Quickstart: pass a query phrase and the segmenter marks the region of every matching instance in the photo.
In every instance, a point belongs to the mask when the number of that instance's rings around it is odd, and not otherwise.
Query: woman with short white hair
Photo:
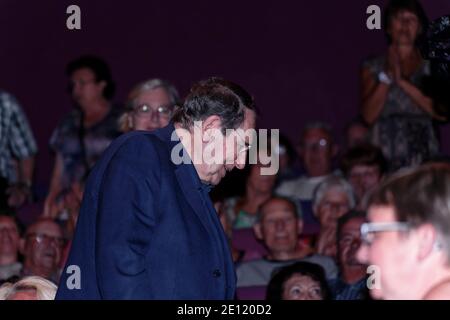
[[[3,284],[0,288],[0,300],[54,300],[57,290],[57,286],[52,282],[44,278],[37,276],[30,276],[24,278],[13,284],[11,283],[7,283]]]
[[[321,226],[316,245],[316,250],[318,254],[321,254],[336,258],[336,236],[337,220],[355,206],[355,197],[351,185],[343,178],[336,176],[330,176],[323,181],[315,190],[313,200],[313,212],[319,221]]]

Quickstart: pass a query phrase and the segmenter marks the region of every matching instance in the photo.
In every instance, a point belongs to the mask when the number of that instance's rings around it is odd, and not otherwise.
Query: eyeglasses
[[[319,204],[322,209],[328,210],[332,210],[333,209],[337,211],[348,211],[349,209],[349,207],[348,203],[341,203],[326,200]]]
[[[62,247],[65,243],[65,239],[61,237],[56,237],[50,236],[43,234],[33,233],[31,233],[27,235],[27,238],[31,238],[36,241],[40,245],[45,243],[47,244],[54,243],[58,246]]]
[[[364,244],[370,245],[373,243],[376,233],[392,231],[404,232],[408,232],[411,228],[410,224],[403,222],[381,222],[377,223],[363,223],[361,226],[361,239]]]
[[[157,118],[164,117],[170,117],[172,112],[172,106],[160,106],[156,108],[153,108],[147,104],[141,104],[143,105],[139,105],[133,109],[136,114],[142,117],[152,117],[152,115],[156,115]]]

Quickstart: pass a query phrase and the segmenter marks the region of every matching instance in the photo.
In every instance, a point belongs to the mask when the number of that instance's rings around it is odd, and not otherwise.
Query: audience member
[[[331,295],[330,290],[328,286],[323,268],[317,264],[306,262],[298,262],[281,268],[277,271],[268,284],[266,300],[331,300]]]
[[[91,56],[83,56],[69,63],[67,67],[67,74],[70,79],[70,93],[75,103],[75,108],[70,114],[66,116],[54,131],[50,140],[50,145],[55,154],[55,162],[49,192],[45,202],[44,215],[55,219],[59,213],[57,210],[59,201],[70,188],[73,182],[83,180],[93,166],[113,139],[119,135],[118,125],[119,109],[111,104],[110,100],[114,93],[114,85],[108,65],[102,59]]]

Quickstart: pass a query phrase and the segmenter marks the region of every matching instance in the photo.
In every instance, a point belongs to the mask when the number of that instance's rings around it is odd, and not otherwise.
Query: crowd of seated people
[[[426,275],[436,264],[442,278],[428,280],[438,284],[450,273],[443,262],[447,256],[446,232],[450,229],[450,222],[444,220],[449,201],[450,176],[446,165],[422,165],[428,160],[438,155],[439,145],[432,120],[445,120],[441,113],[435,111],[432,98],[422,86],[422,79],[430,75],[428,62],[421,57],[417,44],[427,20],[424,11],[417,0],[391,0],[386,10],[385,29],[390,49],[384,55],[366,60],[362,67],[362,109],[360,115],[351,115],[342,138],[325,121],[309,121],[299,130],[296,141],[281,135],[278,143],[272,146],[272,152],[279,157],[280,170],[274,175],[262,175],[262,163],[250,164],[240,173],[240,185],[231,184],[232,192],[220,190],[212,199],[227,236],[237,275],[237,299],[299,300],[314,299],[356,300],[370,298],[368,265],[375,262],[395,271],[387,276],[393,281],[408,283],[391,261],[379,259],[398,259],[400,265]],[[104,60],[95,56],[83,56],[67,64],[69,92],[75,107],[55,128],[49,143],[54,155],[54,164],[46,199],[37,199],[42,205],[38,217],[24,226],[19,213],[22,205],[33,200],[32,177],[37,146],[25,116],[17,99],[0,90],[1,125],[11,136],[0,136],[0,271],[0,299],[53,299],[69,251],[83,197],[84,185],[92,167],[115,138],[133,130],[156,130],[169,124],[174,110],[181,100],[177,90],[169,81],[155,78],[138,83],[130,92],[123,107],[112,102],[115,87],[111,71]],[[398,252],[384,253],[376,250],[374,232],[416,230],[416,238],[429,246],[402,262],[401,248],[414,249],[414,243],[402,244],[405,239],[391,239],[392,246],[398,248]],[[448,284],[442,281],[442,287],[435,288],[426,283],[417,284],[415,298],[450,298]],[[409,296],[385,283],[386,292],[372,294],[377,298],[401,298]],[[430,213],[426,209],[423,194],[429,198]],[[409,204],[405,194],[414,199],[416,208]],[[434,180],[435,194],[426,190]],[[442,207],[444,202],[440,197],[447,197],[447,208]],[[390,223],[391,228],[383,229],[384,223]],[[386,211],[390,220],[380,214]],[[416,193],[406,191],[411,187]]]

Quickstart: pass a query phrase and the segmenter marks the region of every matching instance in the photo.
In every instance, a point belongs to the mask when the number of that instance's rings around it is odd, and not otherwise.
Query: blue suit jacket
[[[174,164],[170,157],[172,149],[179,141],[170,141],[174,126],[170,125],[154,132],[131,132],[120,137],[113,142],[96,165],[88,178],[76,230],[68,260],[61,277],[56,299],[234,299],[236,279],[234,268],[227,240],[217,215],[192,164]],[[79,268],[81,289],[73,288],[68,283],[74,284],[73,264]]]

